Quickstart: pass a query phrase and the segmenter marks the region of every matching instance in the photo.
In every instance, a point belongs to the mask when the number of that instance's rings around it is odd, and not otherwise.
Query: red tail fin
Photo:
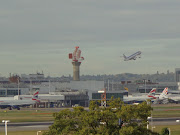
[[[155,95],[156,89],[157,88],[154,88],[149,92],[148,97],[152,97],[152,98],[156,99]]]
[[[40,100],[38,100],[38,97],[39,91],[36,91],[33,95],[32,100],[34,100],[38,102],[40,102]]]

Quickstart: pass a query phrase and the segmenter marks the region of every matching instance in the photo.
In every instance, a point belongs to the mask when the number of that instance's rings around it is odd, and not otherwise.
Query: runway
[[[153,123],[151,124],[155,125],[180,125],[180,122],[176,122],[176,120],[180,120],[180,117],[176,117],[172,118],[153,118],[151,122],[151,118],[149,121],[149,124]]]
[[[48,130],[50,125],[54,124],[52,123],[54,122],[26,122],[14,123],[10,123],[9,121],[8,126],[8,131],[33,131],[44,130]],[[4,123],[0,123],[0,131],[3,131],[4,129],[4,125],[5,127]]]

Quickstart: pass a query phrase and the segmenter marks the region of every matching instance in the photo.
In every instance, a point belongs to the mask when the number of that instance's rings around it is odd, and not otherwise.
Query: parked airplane
[[[175,90],[169,89],[168,92],[168,96],[169,94],[174,95],[174,94],[179,95],[180,94],[180,90]]]
[[[153,88],[149,93],[148,95],[137,96],[131,97],[123,97],[123,101],[126,102],[137,102],[135,101],[139,102],[137,101],[141,102],[139,101],[145,101],[149,99],[152,101],[161,102],[167,100],[168,98],[167,93],[168,95],[168,88],[165,88],[161,94],[157,96],[155,95],[156,89],[157,88]]]
[[[167,93],[168,95],[168,88],[166,87],[163,91],[158,98],[160,100],[167,99],[168,98]]]
[[[155,100],[153,100],[154,102],[154,104],[161,103],[165,103],[163,104],[168,103],[168,88],[166,87],[160,95],[156,96],[155,95]]]
[[[137,57],[141,58],[141,56],[140,56],[142,52],[140,51],[137,52],[129,56],[128,57],[123,54],[124,60],[124,61],[135,60],[136,60]]]
[[[140,101],[145,101],[149,99],[156,99],[155,95],[156,89],[157,88],[153,88],[149,93],[148,95],[135,96],[131,97],[123,97],[123,101],[126,102]]]
[[[21,107],[32,105],[38,102],[40,102],[40,100],[38,100],[38,97],[39,91],[36,91],[33,95],[32,100],[0,100],[0,107],[1,109],[8,108],[10,109],[8,110],[12,110],[12,108],[15,109],[20,110],[20,106]]]
[[[173,90],[175,91],[172,90],[168,92],[169,94],[168,95],[168,99],[172,102],[177,102],[175,103],[180,102],[180,91],[178,90]]]
[[[180,102],[180,95],[170,95],[172,96],[168,96],[168,99],[172,100],[170,101],[173,102],[177,102],[175,103]]]

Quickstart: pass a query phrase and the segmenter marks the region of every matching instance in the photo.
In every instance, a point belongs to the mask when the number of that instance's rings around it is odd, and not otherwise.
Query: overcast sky
[[[68,54],[73,52],[75,46],[79,46],[85,59],[82,63],[80,74],[86,75],[131,73],[144,74],[152,74],[157,72],[157,71],[166,73],[167,71],[174,72],[175,68],[180,68],[180,0],[50,0],[7,0],[0,2],[0,72],[0,76],[9,76],[9,73],[26,74],[40,72],[43,70],[45,75],[56,76],[68,75],[73,73],[71,61],[68,58]],[[134,61],[123,61],[121,56],[124,54],[128,56],[137,51],[142,51],[142,55],[141,58]]]

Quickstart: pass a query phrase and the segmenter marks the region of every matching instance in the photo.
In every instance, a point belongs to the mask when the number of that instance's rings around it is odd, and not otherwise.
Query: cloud
[[[37,1],[33,0],[29,1],[17,0],[11,2],[5,1],[1,2],[0,9],[0,56],[1,56],[0,60],[3,65],[2,72],[13,72],[14,68],[9,67],[17,66],[19,70],[29,73],[37,67],[44,68],[50,73],[55,74],[60,72],[59,70],[61,67],[62,74],[71,73],[71,64],[67,57],[69,52],[73,52],[75,46],[79,45],[85,58],[82,68],[86,68],[81,70],[83,74],[105,73],[134,72],[152,72],[147,68],[150,67],[152,62],[157,64],[160,63],[168,62],[173,65],[180,66],[177,62],[179,56],[178,49],[179,51],[180,21],[179,17],[180,13],[179,6],[180,2],[176,0],[171,1],[167,0],[146,0],[148,1],[141,0],[131,1],[105,0],[101,1],[93,0],[86,1],[80,0],[66,0],[62,1],[56,0],[51,1],[45,0],[41,0]],[[124,63],[118,63],[120,56],[124,53],[129,55],[139,50],[143,51],[141,60]],[[25,65],[23,67],[17,65]],[[56,68],[52,66],[56,64]]]

